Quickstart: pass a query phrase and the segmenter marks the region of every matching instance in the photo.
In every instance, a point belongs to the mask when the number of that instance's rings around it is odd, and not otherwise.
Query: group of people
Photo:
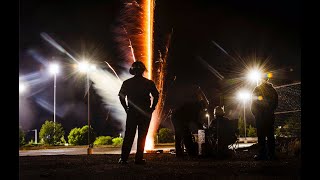
[[[118,164],[128,164],[128,159],[134,139],[137,127],[138,131],[137,150],[135,156],[135,164],[145,164],[146,162],[143,156],[146,138],[153,111],[155,110],[159,97],[159,93],[154,82],[144,77],[143,74],[146,69],[145,65],[140,61],[135,61],[129,70],[130,74],[135,76],[124,81],[119,92],[119,98],[122,105],[127,114],[125,134],[121,151],[121,155]],[[207,110],[209,104],[201,97],[196,100],[185,103],[174,110],[171,118],[175,133],[175,141],[176,157],[183,157],[185,148],[189,156],[198,156],[198,145],[192,133],[192,130],[205,129],[207,135],[215,140],[214,143],[218,152],[225,155],[228,150],[228,145],[232,144],[237,138],[234,132],[235,129],[232,121],[225,117],[224,107],[218,106],[214,108],[214,119],[210,126],[205,127],[199,119],[203,110]],[[275,117],[274,112],[278,104],[278,95],[272,84],[268,82],[268,79],[263,79],[260,85],[255,88],[252,94],[252,98],[251,111],[255,118],[258,138],[259,152],[254,158],[258,160],[276,159],[275,152],[274,125]]]

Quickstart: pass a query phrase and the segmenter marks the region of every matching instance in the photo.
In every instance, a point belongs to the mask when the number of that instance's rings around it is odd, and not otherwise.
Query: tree
[[[248,131],[247,135],[248,133],[248,137],[257,137],[256,128],[255,128],[250,125],[249,126]]]
[[[70,132],[68,136],[68,140],[69,144],[76,145],[87,145],[88,143],[88,125],[86,125],[81,128],[73,128]],[[94,142],[96,138],[96,134],[95,134],[93,129],[91,126],[90,131],[90,143],[92,143]]]
[[[159,143],[170,143],[174,142],[174,134],[171,129],[167,128],[161,128],[159,131]]]
[[[44,124],[42,126],[39,133],[39,136],[43,143],[49,145],[55,145],[65,143],[63,142],[64,138],[64,135],[65,133],[61,124],[59,123],[55,123],[52,121],[50,121],[46,120]]]
[[[25,143],[25,134],[23,130],[22,131],[21,127],[19,127],[19,145],[20,147],[24,145]]]
[[[239,117],[238,124],[239,135],[242,137],[244,137],[245,133],[243,132],[245,132],[244,127],[244,121],[242,117]]]
[[[94,142],[94,145],[111,145],[112,143],[112,137],[110,136],[99,136],[99,138],[98,136]]]

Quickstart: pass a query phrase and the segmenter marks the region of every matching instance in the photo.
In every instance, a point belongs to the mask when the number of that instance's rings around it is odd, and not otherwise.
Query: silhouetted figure
[[[268,82],[268,78],[262,80],[262,83],[255,88],[252,95],[252,99],[251,110],[255,118],[257,131],[259,151],[258,155],[254,157],[256,160],[260,160],[275,159],[275,148],[274,125],[275,117],[274,113],[278,105],[278,94],[271,83]]]
[[[225,117],[225,113],[224,109],[220,106],[216,106],[214,110],[214,117],[213,121],[210,125],[209,129],[209,133],[213,134],[213,138],[216,140],[215,143],[215,150],[217,150],[217,155],[224,158],[229,157],[230,153],[228,146],[231,144],[235,143],[237,139],[236,132],[237,134],[237,121],[233,120],[231,120]]]
[[[146,138],[149,126],[151,120],[152,112],[154,111],[158,101],[159,93],[153,81],[147,79],[143,77],[143,74],[146,69],[143,63],[139,61],[135,61],[129,71],[129,73],[135,76],[125,81],[124,81],[120,90],[119,95],[120,101],[125,110],[127,114],[125,135],[122,147],[121,157],[119,160],[119,164],[126,164],[131,150],[135,135],[137,126],[138,128],[138,132],[137,151],[135,157],[135,164],[144,164],[146,159],[143,159],[143,155]],[[153,101],[151,105],[151,98],[150,93],[153,97]]]
[[[192,101],[185,103],[181,106],[177,108],[173,111],[172,117],[172,121],[175,131],[175,142],[176,156],[179,157],[183,157],[184,151],[184,145],[186,148],[186,152],[187,150],[188,155],[193,156],[197,155],[198,150],[197,143],[194,139],[192,132],[194,130],[202,129],[203,127],[202,123],[200,123],[201,116],[201,112],[203,111],[206,106],[206,102],[204,100],[201,100],[197,101]]]

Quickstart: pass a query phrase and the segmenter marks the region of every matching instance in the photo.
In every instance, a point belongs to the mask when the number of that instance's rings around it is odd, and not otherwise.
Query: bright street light
[[[56,116],[56,76],[59,72],[59,65],[55,63],[53,63],[49,65],[49,72],[54,75],[54,130],[55,132]]]
[[[53,63],[49,65],[49,71],[50,73],[55,75],[59,73],[59,65],[55,63]]]
[[[245,112],[246,106],[245,106],[247,101],[251,99],[251,93],[249,91],[245,90],[242,90],[238,92],[237,96],[239,100],[243,102],[244,111],[243,114],[244,123],[245,139],[245,143],[247,142],[246,139],[246,119]]]
[[[247,75],[247,78],[252,82],[256,83],[258,85],[262,77],[262,72],[256,69],[253,69],[252,71],[251,69]]]
[[[79,71],[83,73],[87,73],[96,69],[96,66],[87,62],[88,61],[83,61],[79,63],[78,66]]]
[[[19,85],[19,94],[21,94],[25,92],[26,90],[27,89],[25,84],[20,82]]]
[[[87,77],[87,81],[88,97],[88,114],[87,112],[88,118],[88,145],[87,154],[92,154],[92,145],[90,141],[90,126],[91,128],[90,121],[90,89],[90,81],[89,72],[96,70],[96,66],[93,64],[91,64],[86,61],[83,61],[79,63],[77,67],[78,67],[78,70],[82,73],[86,73]]]

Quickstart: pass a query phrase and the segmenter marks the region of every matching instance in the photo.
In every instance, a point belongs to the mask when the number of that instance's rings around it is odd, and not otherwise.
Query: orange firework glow
[[[144,60],[143,60],[146,65],[147,69],[147,75],[148,79],[152,80],[152,64],[153,44],[153,16],[154,4],[154,0],[143,0],[142,4],[143,14],[144,14],[143,21],[143,28],[145,33],[144,42],[145,46],[144,51],[146,56],[145,56]],[[158,107],[153,114],[152,120],[151,120],[147,137],[146,141],[145,150],[149,150],[154,148],[154,140],[153,136],[155,131],[156,131],[155,124],[157,118],[154,117],[158,115]]]
[[[144,18],[143,25],[144,30],[145,34],[144,41],[145,47],[144,49],[145,53],[145,58],[144,63],[146,64],[148,72],[147,71],[147,75],[148,79],[152,79],[152,63],[153,43],[153,16],[154,4],[154,0],[144,0],[142,5],[143,9]]]

